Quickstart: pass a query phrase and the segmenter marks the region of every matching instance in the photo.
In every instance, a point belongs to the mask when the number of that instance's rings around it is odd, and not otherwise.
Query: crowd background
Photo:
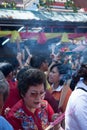
[[[83,85],[86,89],[86,74],[87,69],[86,64],[87,59],[86,56],[87,51],[83,52],[86,54],[84,55],[80,54],[82,53],[77,53],[73,55],[65,55],[63,52],[59,51],[56,54],[55,51],[56,46],[52,46],[51,48],[51,52],[49,57],[47,57],[43,54],[36,55],[32,54],[27,46],[24,47],[25,51],[18,51],[16,56],[17,64],[18,65],[15,65],[7,61],[4,61],[0,62],[0,70],[4,75],[6,79],[9,84],[9,94],[7,99],[6,100],[2,109],[2,111],[1,115],[5,118],[11,123],[15,130],[17,130],[17,126],[18,126],[18,129],[25,129],[25,127],[22,128],[22,125],[21,128],[17,121],[18,119],[15,118],[15,123],[12,122],[11,112],[15,112],[13,111],[17,102],[21,100],[22,97],[25,102],[25,100],[26,96],[25,96],[28,90],[25,91],[25,93],[23,93],[23,90],[18,88],[19,85],[18,84],[20,83],[22,88],[24,85],[26,88],[26,85],[22,84],[23,82],[21,81],[27,81],[27,77],[29,73],[30,72],[29,70],[35,69],[39,70],[45,74],[46,78],[46,86],[44,99],[49,103],[53,111],[58,114],[63,113],[65,113],[65,119],[63,118],[61,122],[60,121],[56,128],[55,126],[55,130],[58,129],[73,130],[74,126],[75,126],[75,129],[74,130],[78,130],[76,129],[82,130],[82,128],[80,126],[80,122],[79,122],[79,126],[76,125],[78,120],[77,116],[80,114],[74,116],[75,124],[72,120],[70,121],[71,118],[69,113],[73,113],[71,109],[74,109],[72,106],[72,108],[67,105],[68,101],[71,102],[71,98],[73,94],[73,91],[75,91],[78,85],[77,83],[80,81],[85,84],[85,86]],[[81,124],[84,126],[84,130],[86,130],[86,124],[87,119],[83,119],[86,120]],[[37,122],[36,124],[40,130],[47,127],[47,125],[46,125],[43,127],[39,126]],[[85,117],[84,112],[81,117],[81,120]],[[37,84],[40,84],[44,82],[42,80],[40,83],[37,80]],[[86,94],[82,93],[85,97],[86,97]],[[26,120],[24,125],[23,126],[25,125],[27,122]],[[25,72],[27,75],[25,76],[24,77]],[[48,121],[52,121],[50,116],[50,120]],[[58,116],[58,115],[54,117],[56,117],[55,120]],[[78,109],[76,109],[74,110],[78,111]],[[70,124],[72,124],[71,121],[73,122],[73,125]],[[35,125],[35,130],[37,129]],[[20,95],[19,92],[19,91],[21,91]],[[87,107],[84,104],[85,108]],[[50,114],[53,115],[53,112]],[[81,73],[80,75],[80,71],[82,71]],[[27,84],[28,85],[29,85],[28,81]],[[83,110],[83,106],[82,109],[80,110]],[[35,83],[36,81],[36,80],[34,81]],[[40,87],[39,85],[38,89]],[[84,70],[85,67],[85,72]],[[36,76],[38,75],[37,73]],[[34,74],[33,77],[34,79]],[[32,85],[31,83],[30,86]],[[84,124],[85,121],[85,126]],[[26,55],[25,53],[26,51]]]

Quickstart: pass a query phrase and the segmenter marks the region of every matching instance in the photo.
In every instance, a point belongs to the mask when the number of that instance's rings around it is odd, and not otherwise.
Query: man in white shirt
[[[74,91],[72,93],[68,101],[68,102],[65,114],[65,130],[87,130],[87,83],[86,85],[87,77],[87,65],[86,67],[85,70],[86,68],[85,72],[84,72],[80,74],[85,74],[81,77],[83,77],[83,80],[79,80],[79,81],[76,86]]]

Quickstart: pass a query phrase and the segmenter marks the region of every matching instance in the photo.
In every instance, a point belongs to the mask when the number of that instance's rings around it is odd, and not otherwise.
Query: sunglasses
[[[42,98],[44,98],[44,97],[46,93],[47,92],[31,92],[30,95],[31,97],[36,98],[39,96]]]

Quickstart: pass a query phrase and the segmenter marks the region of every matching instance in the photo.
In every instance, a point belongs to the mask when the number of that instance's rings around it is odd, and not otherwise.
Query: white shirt
[[[62,90],[63,86],[64,85],[60,86],[60,84],[55,90],[53,86],[55,85],[53,83],[52,88],[53,93],[55,91],[60,92]]]
[[[65,115],[65,130],[87,130],[87,92],[85,92],[85,91],[81,89],[76,89],[80,87],[85,89],[86,91],[87,89],[87,85],[86,85],[81,81],[79,81],[76,87],[76,88],[72,93],[69,99],[66,110]]]

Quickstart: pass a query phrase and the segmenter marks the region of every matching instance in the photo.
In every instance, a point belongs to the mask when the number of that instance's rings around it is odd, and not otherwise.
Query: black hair
[[[0,62],[0,70],[4,75],[6,78],[9,74],[9,73],[13,71],[14,70],[12,64],[8,62]]]
[[[74,73],[76,74],[73,74],[72,79],[70,85],[70,87],[73,91],[76,85],[80,79],[81,78],[83,78],[85,82],[86,79],[87,81],[87,64],[81,64],[80,68]]]
[[[36,69],[29,69],[25,71],[18,82],[18,87],[20,95],[24,96],[28,90],[30,86],[37,86],[38,84],[42,84],[43,82],[45,91],[46,89],[46,77],[44,73],[45,72],[40,71],[42,70]]]
[[[28,66],[24,66],[24,68],[20,69],[18,73],[17,74],[17,79],[18,81],[22,78],[21,77],[25,71],[26,71],[31,68],[33,67]]]
[[[50,72],[54,67],[58,67],[57,68],[59,72],[59,74],[67,74],[68,70],[67,72],[66,66],[63,65],[65,64],[58,63],[57,64],[53,64],[50,69]]]
[[[37,56],[33,56],[31,59],[30,64],[33,68],[38,68],[38,70],[41,66],[44,61],[45,63],[47,59],[45,58],[47,57],[42,56],[38,55],[40,56],[35,55]]]

